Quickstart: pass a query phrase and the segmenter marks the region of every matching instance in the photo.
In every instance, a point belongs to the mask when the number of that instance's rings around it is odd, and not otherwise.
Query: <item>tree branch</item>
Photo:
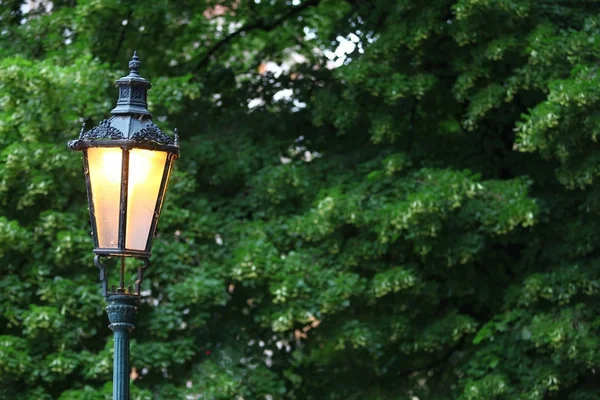
[[[465,339],[464,335],[457,344],[449,349],[439,358],[419,367],[408,370],[402,371],[397,374],[399,376],[407,376],[415,372],[420,372],[425,371],[436,368],[443,364],[447,362],[456,351],[463,346]]]
[[[125,40],[127,31],[128,28],[131,23],[131,19],[133,14],[133,8],[130,8],[126,16],[127,24],[123,26],[119,38],[111,65],[115,64],[117,60],[122,46]]]
[[[297,15],[307,8],[317,6],[321,0],[308,0],[298,6],[293,8],[276,19],[269,23],[262,21],[249,24],[230,34],[214,45],[207,51],[194,70],[194,72],[197,72],[206,66],[209,62],[211,57],[223,47],[240,35],[245,34],[254,30],[260,30],[268,32],[278,27],[291,18]]]

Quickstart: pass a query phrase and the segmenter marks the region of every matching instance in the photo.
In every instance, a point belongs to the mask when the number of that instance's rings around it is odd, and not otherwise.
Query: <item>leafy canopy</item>
[[[82,121],[92,126],[108,115],[117,95],[111,83],[123,73],[134,48],[143,61],[141,73],[155,84],[149,98],[156,123],[167,129],[180,128],[183,154],[173,175],[154,248],[132,348],[134,399],[426,399],[430,400],[593,399],[600,395],[597,372],[600,367],[599,243],[600,86],[597,57],[600,51],[600,9],[597,3],[553,0],[332,0],[256,1],[116,0],[1,1],[0,14],[0,399],[111,399],[112,342],[93,265],[81,161],[64,144],[76,136]]]

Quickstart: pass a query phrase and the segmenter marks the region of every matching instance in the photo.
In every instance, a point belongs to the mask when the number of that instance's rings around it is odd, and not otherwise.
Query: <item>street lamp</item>
[[[147,108],[147,93],[152,84],[139,75],[140,60],[135,52],[129,64],[130,74],[115,81],[120,90],[117,105],[111,112],[112,116],[87,132],[82,128],[78,139],[69,142],[69,148],[83,152],[84,169],[95,250],[94,264],[99,268],[102,291],[108,303],[106,307],[114,339],[113,400],[130,400],[129,379],[130,370],[129,357],[130,332],[134,329],[134,317],[139,305],[140,291],[144,270],[148,267],[152,243],[165,195],[172,165],[179,155],[177,131],[172,139],[152,123],[151,115]],[[110,256],[121,258],[119,286],[108,289],[107,270],[101,259]],[[134,289],[125,286],[125,257],[132,257],[140,260]]]

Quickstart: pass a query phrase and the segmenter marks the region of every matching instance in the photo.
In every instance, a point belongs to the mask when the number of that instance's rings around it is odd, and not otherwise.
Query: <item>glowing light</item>
[[[158,160],[159,156],[165,154],[163,153],[147,150],[136,149],[136,150],[130,152],[129,167],[129,179],[132,184],[136,185],[145,182],[148,178],[149,173],[155,163],[159,162],[164,166],[164,155],[162,160]]]
[[[152,221],[155,215],[157,201],[159,194],[160,186],[164,171],[165,164],[167,160],[167,153],[165,152],[140,149],[134,149],[130,151],[129,160],[129,171],[128,196],[126,247],[130,249],[143,250],[145,249],[147,238],[151,234],[150,230]]]
[[[118,227],[121,181],[122,159],[122,150],[119,148],[112,147],[108,148],[90,148],[87,152],[90,178],[95,214],[97,229],[97,236],[99,247],[106,248],[115,248],[118,244]]]
[[[117,183],[121,180],[122,158],[122,153],[121,149],[117,148],[107,148],[102,150],[102,173],[107,182],[113,183]]]
[[[145,250],[148,238],[151,234],[152,222],[156,214],[161,184],[167,160],[167,152],[140,149],[129,149],[128,174],[126,204],[126,221],[125,248],[135,250]],[[102,148],[98,147],[88,149],[88,161],[97,230],[99,248],[117,248],[121,213],[122,166],[123,150],[117,147],[110,147]]]

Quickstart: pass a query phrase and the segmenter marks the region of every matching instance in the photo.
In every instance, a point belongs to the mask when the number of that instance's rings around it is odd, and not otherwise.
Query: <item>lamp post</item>
[[[152,243],[165,195],[172,165],[179,155],[177,131],[172,139],[152,123],[151,115],[147,108],[147,93],[152,84],[139,75],[140,60],[135,52],[129,64],[130,74],[115,81],[120,90],[117,105],[111,112],[112,116],[87,132],[83,126],[79,138],[69,142],[69,148],[83,152],[84,169],[95,250],[94,264],[99,268],[102,291],[108,304],[106,308],[114,338],[113,400],[130,400],[129,378],[130,372],[129,354],[130,333],[134,328],[134,317],[139,306],[140,290],[144,270],[148,267]],[[105,257],[115,257],[120,258],[119,285],[108,288],[107,266],[101,260]],[[125,284],[125,257],[132,257],[140,261],[134,288]]]

